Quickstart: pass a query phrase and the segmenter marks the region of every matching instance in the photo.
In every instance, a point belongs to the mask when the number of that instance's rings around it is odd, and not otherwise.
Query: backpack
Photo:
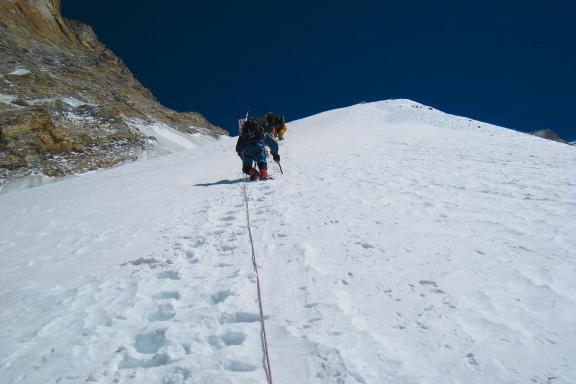
[[[279,127],[281,127],[285,125],[285,123],[284,116],[277,115],[275,119],[275,125]]]
[[[262,137],[265,132],[265,124],[258,119],[252,118],[247,118],[242,125],[240,135],[245,142],[252,142],[259,141]]]
[[[284,120],[284,116],[278,115],[272,113],[268,113],[266,116],[266,123],[269,131],[281,129],[284,125],[285,124]]]

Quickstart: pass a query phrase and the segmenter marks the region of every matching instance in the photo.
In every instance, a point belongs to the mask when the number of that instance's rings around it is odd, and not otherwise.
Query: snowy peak
[[[445,113],[428,106],[406,99],[399,99],[357,104],[353,106],[325,112],[291,123],[297,127],[302,122],[308,125],[314,125],[315,121],[330,121],[336,129],[341,130],[341,136],[355,135],[380,133],[384,134],[386,130],[391,130],[401,124],[404,130],[418,131],[422,134],[432,134],[436,131],[432,127],[441,131],[448,130],[458,131],[462,133],[484,132],[490,135],[495,134],[503,137],[523,135],[518,132],[475,120]],[[430,127],[428,130],[421,130],[422,126]],[[330,126],[322,123],[323,127]]]
[[[525,133],[468,118],[450,114],[408,99],[395,99],[367,103],[363,102],[352,106],[324,112],[292,123],[291,126],[297,126],[302,122],[314,124],[315,121],[330,121],[330,127],[341,131],[341,138],[350,135],[372,135],[378,133],[387,136],[385,131],[394,131],[401,124],[403,131],[400,135],[410,135],[417,132],[423,138],[430,135],[443,134],[448,131],[464,145],[471,140],[479,139],[483,141],[488,138],[492,137],[503,142],[520,140],[524,142],[532,142],[544,145],[550,145],[551,143],[544,144],[541,140],[535,140]]]

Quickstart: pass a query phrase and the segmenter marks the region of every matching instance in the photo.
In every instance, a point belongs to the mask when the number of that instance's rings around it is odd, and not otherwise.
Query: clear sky
[[[179,111],[198,111],[214,123],[234,133],[235,123],[249,108],[255,115],[275,111],[292,120],[320,112],[361,102],[397,98],[408,98],[448,112],[524,131],[552,128],[566,140],[576,140],[576,5],[570,1],[505,1],[426,1],[414,0],[346,1],[185,1],[101,0],[85,1],[63,0],[63,15],[90,23],[103,42],[122,58],[135,75],[164,105]]]

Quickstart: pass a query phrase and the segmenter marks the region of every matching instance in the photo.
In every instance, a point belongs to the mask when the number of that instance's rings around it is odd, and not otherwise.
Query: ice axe
[[[280,161],[275,162],[278,164],[281,174],[283,175],[283,171],[281,166]]]

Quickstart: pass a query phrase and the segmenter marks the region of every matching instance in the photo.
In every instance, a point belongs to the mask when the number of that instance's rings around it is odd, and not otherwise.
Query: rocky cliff
[[[119,58],[102,44],[90,27],[80,22],[64,19],[61,14],[60,0],[1,0],[0,5],[0,187],[9,181],[28,175],[62,176],[114,165],[127,160],[135,159],[142,151],[155,145],[155,140],[142,132],[138,127],[154,124],[173,128],[185,133],[216,136],[227,132],[214,126],[198,113],[178,113],[162,106],[147,89],[138,82]]]

